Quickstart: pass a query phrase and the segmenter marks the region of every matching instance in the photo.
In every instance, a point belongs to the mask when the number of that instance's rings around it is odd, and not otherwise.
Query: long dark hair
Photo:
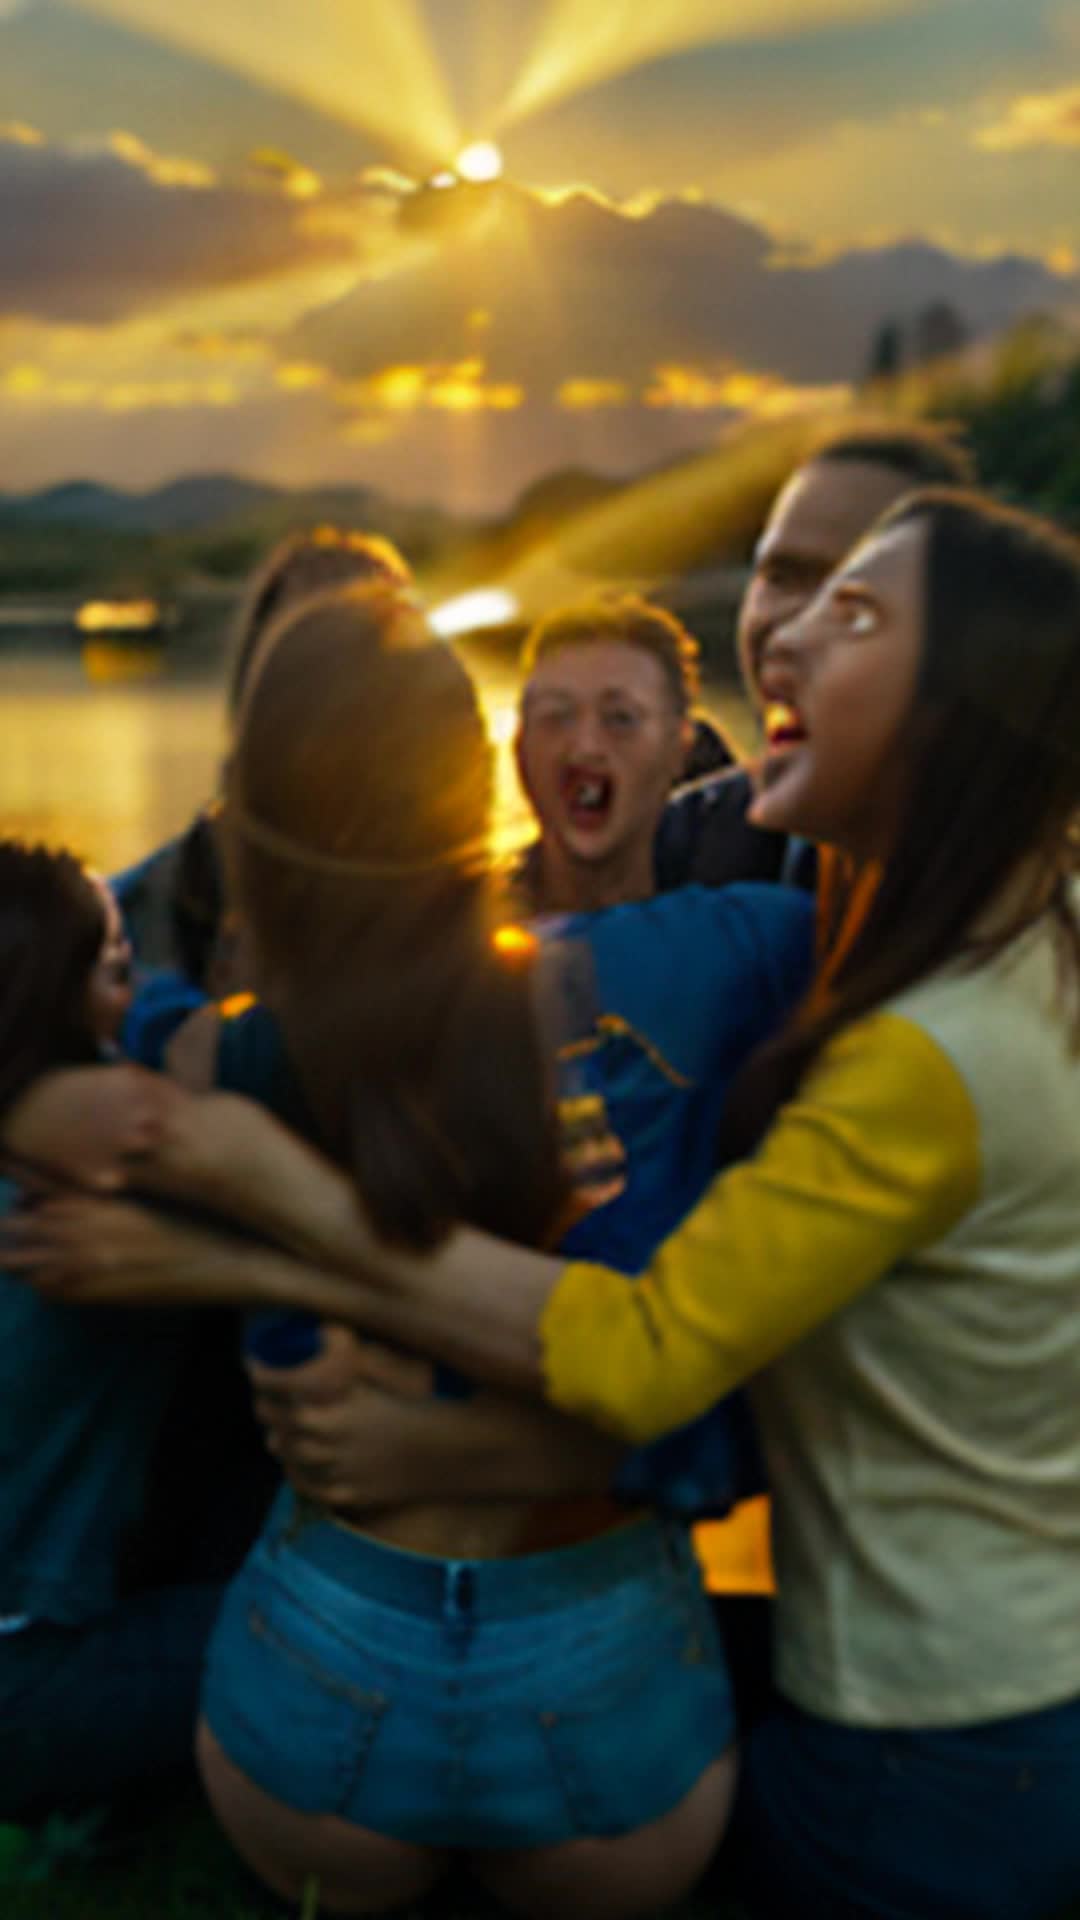
[[[990,960],[1049,905],[1059,925],[1072,1041],[1080,1040],[1080,933],[1066,883],[1073,865],[1070,833],[1080,800],[1080,547],[1033,516],[993,505],[977,494],[943,488],[923,490],[901,501],[879,521],[873,533],[911,524],[925,528],[923,651],[909,730],[906,803],[895,846],[878,873],[864,870],[849,893],[847,911],[833,924],[814,992],[791,1026],[752,1060],[732,1098],[727,1150],[753,1145],[832,1035],[950,962],[974,969]],[[992,931],[979,932],[979,919],[1013,881],[1008,915],[997,915]]]
[[[105,935],[104,905],[94,885],[74,855],[8,838],[0,841],[0,1111],[4,1110],[41,1074],[56,1067],[92,1061],[98,1052],[88,1005],[89,980]]]
[[[487,849],[492,760],[472,682],[452,650],[432,639],[413,603],[386,584],[349,589],[303,602],[269,636],[241,708],[226,784],[226,840],[236,902],[251,935],[261,988],[276,1013],[322,1143],[354,1176],[368,1213],[384,1236],[418,1248],[430,1246],[462,1218],[525,1242],[540,1242],[556,1216],[563,1192],[550,1087],[533,1015],[528,964],[502,956],[492,939],[497,913]]]

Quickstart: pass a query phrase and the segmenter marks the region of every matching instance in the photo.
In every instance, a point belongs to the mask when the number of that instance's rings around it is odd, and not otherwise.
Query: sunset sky
[[[0,0],[0,490],[17,493],[78,475],[142,489],[185,472],[226,470],[293,484],[349,479],[462,508],[497,507],[537,473],[568,463],[622,470],[713,439],[734,411],[773,414],[841,389],[864,364],[876,326],[943,296],[979,332],[1035,309],[1080,313],[1080,4],[1062,0],[268,0]],[[494,189],[413,189],[481,137],[500,143],[506,183]]]

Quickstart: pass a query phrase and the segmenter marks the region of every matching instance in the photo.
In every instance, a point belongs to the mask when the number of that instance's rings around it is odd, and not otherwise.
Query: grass
[[[125,1843],[96,1848],[85,1823],[52,1822],[17,1858],[0,1862],[0,1910],[4,1920],[280,1920],[290,1910],[261,1896],[249,1881],[211,1819],[194,1799],[148,1820]],[[424,1901],[398,1913],[395,1920],[503,1920],[505,1910],[464,1878],[449,1882]],[[741,1909],[711,1891],[657,1916],[655,1920],[742,1920]],[[295,1909],[295,1920],[317,1920],[318,1908],[310,1899]]]

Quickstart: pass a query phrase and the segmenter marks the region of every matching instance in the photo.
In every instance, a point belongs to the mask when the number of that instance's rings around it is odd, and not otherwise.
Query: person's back
[[[612,1910],[640,1905],[640,1874],[619,1865],[643,1850],[658,1898],[677,1896],[701,1865],[728,1807],[733,1776],[731,1688],[685,1525],[656,1511],[574,1513],[536,1538],[532,1497],[460,1501],[452,1485],[434,1505],[335,1514],[333,1498],[301,1506],[287,1487],[226,1599],[208,1663],[200,1753],[210,1800],[251,1861],[284,1893],[324,1859],[331,1888],[364,1886],[389,1851],[399,1899],[442,1868],[431,1849],[471,1849],[497,1878],[500,1852],[514,1851],[530,1910],[545,1911],[545,1849],[558,1854],[569,1886],[627,1876]],[[308,603],[274,639],[245,708],[230,768],[226,807],[237,903],[250,935],[257,976],[316,1142],[349,1174],[378,1233],[401,1246],[434,1249],[456,1220],[476,1220],[535,1247],[558,1232],[570,1196],[535,997],[544,954],[527,935],[503,938],[486,843],[490,765],[474,689],[454,656],[426,641],[414,606],[371,593]],[[632,1170],[609,1215],[636,1265],[668,1220],[675,1185],[688,1205],[709,1174],[722,1090],[753,1039],[771,1030],[806,982],[810,948],[809,907],[768,893],[765,900],[695,893],[613,910],[591,934],[599,1015],[566,1049],[570,1105],[603,1098]],[[342,1788],[334,1755],[340,1739],[366,1757]],[[592,1782],[583,1801],[565,1795],[565,1775],[584,1766]],[[281,1738],[292,1719],[314,1729],[307,1745]],[[357,754],[357,740],[378,725],[380,754]],[[670,1034],[645,1025],[650,1005],[669,1013]],[[580,1858],[579,1837],[604,1836],[597,1859]],[[649,1685],[640,1686],[640,1645],[649,1642]],[[616,1746],[623,1759],[616,1778],[601,1753]],[[677,997],[665,992],[673,967],[683,973]],[[572,922],[568,948],[591,936]],[[653,1160],[653,1186],[636,1177]]]
[[[700,889],[551,922],[539,963],[546,976],[542,998],[554,1002],[568,978],[575,1003],[573,1031],[550,1029],[544,1036],[555,1052],[549,1067],[561,1096],[566,1139],[573,1133],[573,1110],[586,1090],[603,1110],[606,1131],[622,1152],[615,1193],[577,1220],[560,1242],[570,1256],[598,1260],[635,1275],[700,1197],[712,1177],[727,1088],[754,1045],[772,1032],[801,995],[810,973],[813,915],[804,897],[750,886],[718,891]],[[506,1555],[534,1545],[536,1517],[531,1501],[488,1503],[473,1500],[349,1515],[375,1538],[412,1550],[461,1558]],[[215,1075],[218,1088],[257,1098],[303,1134],[316,1132],[277,1022],[266,1007],[257,1005],[222,1024]],[[748,1488],[730,1471],[711,1482],[708,1466],[726,1455],[702,1421],[677,1454],[670,1444],[654,1464],[638,1459],[627,1477],[638,1498],[651,1491],[690,1518],[721,1513]],[[545,1546],[560,1544],[558,1514],[548,1505],[543,1517]],[[580,1537],[581,1520],[575,1504],[566,1510],[570,1537]],[[610,1525],[621,1513],[614,1504],[595,1518]],[[664,1484],[669,1464],[679,1472],[679,1490]],[[282,1335],[272,1323],[268,1353],[277,1347]],[[725,1431],[728,1409],[720,1409],[716,1425]],[[674,972],[679,993],[667,991]]]

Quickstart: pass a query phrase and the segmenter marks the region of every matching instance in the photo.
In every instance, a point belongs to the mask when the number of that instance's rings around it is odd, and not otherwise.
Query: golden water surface
[[[214,788],[224,738],[222,667],[211,660],[194,663],[167,648],[80,646],[75,642],[31,638],[0,645],[0,831],[71,846],[104,872],[121,869],[182,828]],[[495,846],[497,852],[509,851],[529,838],[529,817],[516,782],[511,751],[516,685],[513,671],[472,660],[496,751],[498,771]],[[739,731],[738,700],[721,693],[709,701],[709,708]]]

